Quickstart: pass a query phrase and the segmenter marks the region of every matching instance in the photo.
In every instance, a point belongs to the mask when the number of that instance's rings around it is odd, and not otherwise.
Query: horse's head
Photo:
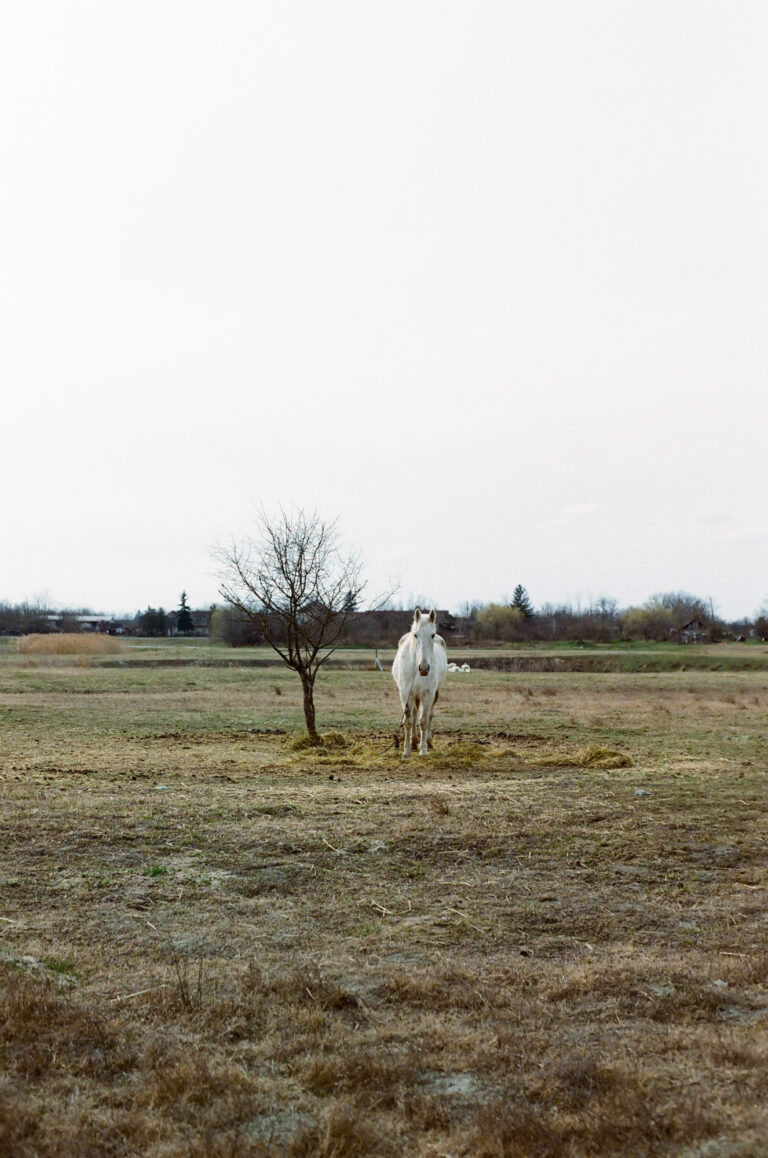
[[[421,612],[420,607],[415,607],[414,618],[411,629],[411,633],[415,641],[418,669],[420,676],[425,676],[429,673],[433,658],[434,642],[436,631],[436,614],[433,608],[428,615]]]

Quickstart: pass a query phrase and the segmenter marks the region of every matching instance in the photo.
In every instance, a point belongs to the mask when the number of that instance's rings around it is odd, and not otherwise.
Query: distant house
[[[190,609],[193,625],[192,631],[186,634],[198,637],[209,636],[210,609],[200,609],[196,610]],[[169,618],[171,622],[169,629],[169,634],[175,636],[179,634],[177,629],[178,611],[169,612]]]
[[[200,609],[191,611],[192,618],[194,626],[193,633],[196,636],[208,636],[211,612],[211,609]]]
[[[114,619],[108,615],[55,613],[57,614],[47,614],[46,618],[51,631],[107,632]]]
[[[709,629],[699,618],[695,618],[678,628],[674,629],[670,632],[670,637],[675,639],[684,644],[699,643],[703,642],[709,638]]]

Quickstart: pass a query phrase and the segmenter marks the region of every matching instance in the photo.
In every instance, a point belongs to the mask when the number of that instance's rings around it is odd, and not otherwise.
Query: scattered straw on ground
[[[602,746],[593,744],[580,749],[575,758],[577,764],[582,767],[603,768],[615,768],[628,767],[632,765],[632,759],[624,753]]]

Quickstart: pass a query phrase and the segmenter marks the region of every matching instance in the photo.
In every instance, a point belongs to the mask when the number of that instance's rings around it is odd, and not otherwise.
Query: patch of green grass
[[[381,922],[374,920],[372,921],[362,922],[357,925],[354,931],[354,935],[363,938],[377,935],[381,930]]]
[[[85,879],[87,886],[94,889],[107,889],[114,886],[116,879],[113,875],[107,874],[88,874]]]
[[[47,969],[56,974],[64,976],[75,977],[75,969],[71,962],[54,957],[45,957],[43,963]]]

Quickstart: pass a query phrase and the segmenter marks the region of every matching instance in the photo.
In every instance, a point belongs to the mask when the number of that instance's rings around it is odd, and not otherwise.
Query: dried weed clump
[[[632,760],[628,755],[609,748],[594,744],[590,744],[579,751],[576,755],[575,761],[580,767],[603,768],[615,768],[628,767],[632,765]]]
[[[330,731],[321,735],[317,740],[307,734],[297,736],[290,740],[288,746],[290,751],[298,753],[307,751],[321,755],[346,749],[350,747],[351,742],[341,731]]]
[[[25,636],[18,640],[17,648],[20,653],[33,656],[52,655],[98,656],[117,654],[124,650],[124,644],[113,636],[101,634],[88,634],[62,633],[60,634],[33,634]]]
[[[590,744],[574,752],[561,751],[554,754],[541,756],[537,761],[542,767],[561,768],[578,767],[596,769],[615,769],[632,766],[633,761],[630,756],[611,748],[595,744]]]

